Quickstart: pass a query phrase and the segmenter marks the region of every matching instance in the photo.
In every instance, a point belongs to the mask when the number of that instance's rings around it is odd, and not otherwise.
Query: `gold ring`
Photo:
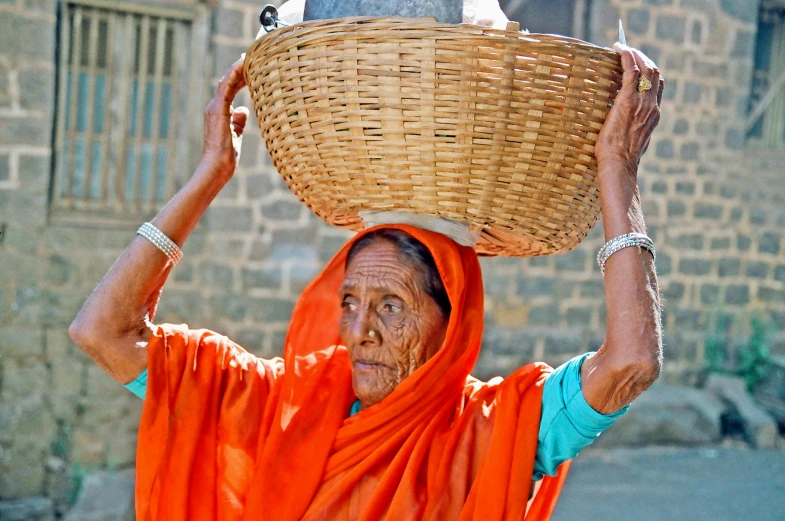
[[[368,336],[372,338],[375,337],[376,334],[374,330],[371,330],[368,332]]]
[[[652,88],[652,84],[650,80],[644,76],[641,76],[638,82],[638,91],[642,93],[642,92],[650,90]]]

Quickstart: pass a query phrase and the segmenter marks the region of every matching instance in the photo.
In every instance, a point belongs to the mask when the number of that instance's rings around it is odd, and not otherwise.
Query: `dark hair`
[[[429,296],[433,298],[443,313],[445,317],[449,317],[451,312],[451,305],[441,277],[436,266],[435,261],[431,253],[421,242],[402,230],[391,228],[382,228],[364,236],[354,243],[348,252],[345,265],[347,269],[353,259],[366,247],[378,241],[386,241],[394,245],[400,254],[419,268],[418,272],[424,289]]]

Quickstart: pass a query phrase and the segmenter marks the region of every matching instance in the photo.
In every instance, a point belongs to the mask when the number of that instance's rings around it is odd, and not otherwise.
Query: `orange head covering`
[[[424,244],[432,254],[453,308],[442,348],[379,403],[349,418],[348,411],[355,398],[351,386],[351,363],[337,333],[341,311],[338,292],[343,280],[346,255],[355,241],[379,227],[359,233],[329,263],[322,273],[305,289],[294,310],[284,350],[284,360],[265,361],[252,356],[217,334],[163,325],[149,344],[148,393],[141,422],[138,455],[137,506],[139,520],[243,519],[247,520],[386,519],[548,519],[567,469],[556,478],[545,478],[532,504],[528,505],[540,417],[542,384],[550,369],[540,363],[526,366],[507,379],[481,383],[469,376],[479,354],[483,323],[483,294],[480,266],[475,252],[439,234],[404,225],[383,225],[405,231]]]

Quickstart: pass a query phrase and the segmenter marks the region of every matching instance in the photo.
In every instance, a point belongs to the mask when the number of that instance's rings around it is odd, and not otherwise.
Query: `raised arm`
[[[136,378],[146,366],[146,345],[152,331],[150,322],[154,316],[160,294],[172,266],[166,255],[145,238],[137,235],[115,263],[85,303],[69,328],[69,334],[74,342],[94,359],[104,370],[121,383],[126,383]],[[202,159],[188,182],[159,213],[151,223],[181,247],[213,199],[232,177],[240,154],[242,134],[248,117],[248,110],[244,107],[232,109],[232,101],[245,84],[241,58],[232,67],[220,83],[217,91],[205,110],[204,125],[204,145]]]
[[[616,412],[631,402],[656,380],[661,369],[662,351],[659,293],[653,257],[647,250],[630,246],[613,254],[607,261],[604,282],[607,311],[606,339],[596,354],[585,361],[581,369],[582,388],[585,399],[596,410],[604,414]],[[621,55],[623,70],[623,84],[600,134],[596,147],[604,233],[606,241],[629,232],[646,233],[637,181],[639,160],[648,147],[651,135],[659,120],[663,81],[655,64],[640,51],[617,44],[616,49]],[[641,75],[651,81],[651,89],[639,92],[638,85]]]

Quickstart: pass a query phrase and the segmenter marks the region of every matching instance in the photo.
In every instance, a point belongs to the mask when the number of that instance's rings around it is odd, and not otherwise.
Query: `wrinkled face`
[[[364,408],[383,400],[398,385],[439,350],[444,339],[448,321],[435,301],[421,286],[418,267],[399,254],[397,248],[389,242],[381,240],[366,246],[354,257],[347,268],[339,296],[341,300],[342,310],[340,333],[342,341],[347,348],[351,358],[353,390]]]

